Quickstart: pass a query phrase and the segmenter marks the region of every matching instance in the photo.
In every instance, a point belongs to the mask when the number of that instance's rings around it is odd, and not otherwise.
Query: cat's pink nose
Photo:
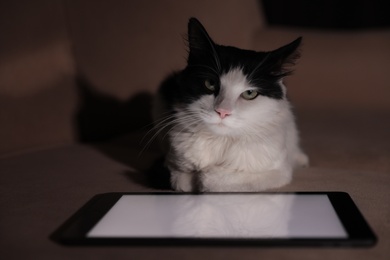
[[[215,110],[219,115],[221,119],[223,119],[227,116],[231,115],[231,111],[219,108]]]

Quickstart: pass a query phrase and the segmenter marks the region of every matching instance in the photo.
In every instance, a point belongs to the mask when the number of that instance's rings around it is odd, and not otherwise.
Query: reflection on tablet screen
[[[142,238],[149,237],[197,238],[201,237],[210,238],[230,238],[234,237],[257,238],[346,238],[347,234],[332,205],[326,195],[312,195],[300,196],[296,194],[249,194],[245,195],[225,194],[221,195],[213,194],[200,196],[188,195],[123,195],[111,209],[91,230],[86,236],[91,237],[138,237]]]

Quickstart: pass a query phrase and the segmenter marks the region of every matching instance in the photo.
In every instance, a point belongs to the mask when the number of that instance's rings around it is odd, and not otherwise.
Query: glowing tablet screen
[[[327,195],[323,194],[300,195],[296,194],[211,194],[207,195],[123,195],[95,226],[88,232],[87,237],[98,238],[126,237],[137,238],[240,238],[280,238],[284,239],[305,238],[347,238],[348,236]]]

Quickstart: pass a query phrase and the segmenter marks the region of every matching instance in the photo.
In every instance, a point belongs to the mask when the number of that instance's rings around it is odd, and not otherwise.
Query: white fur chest
[[[186,161],[189,162],[199,170],[204,171],[209,171],[213,168],[223,169],[227,171],[241,172],[256,172],[278,168],[284,161],[286,154],[285,146],[283,142],[284,138],[274,138],[260,139],[235,138],[224,136],[217,136],[205,131],[201,131],[190,134],[188,133],[176,133],[176,137],[172,140],[175,148],[183,153],[179,155]]]

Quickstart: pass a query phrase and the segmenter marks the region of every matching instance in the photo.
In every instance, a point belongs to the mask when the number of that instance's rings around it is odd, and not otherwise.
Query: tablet
[[[298,192],[296,193],[206,193],[200,194],[178,193],[109,193],[96,195],[52,235],[52,239],[63,244],[72,245],[242,245],[265,246],[373,246],[376,242],[376,237],[349,195],[342,192]]]

